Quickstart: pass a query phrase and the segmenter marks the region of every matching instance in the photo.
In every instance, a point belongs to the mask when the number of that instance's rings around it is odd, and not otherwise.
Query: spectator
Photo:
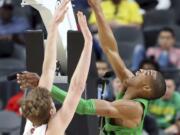
[[[123,90],[122,83],[118,77],[116,77],[110,82],[112,83],[112,87],[113,93],[115,97],[118,96],[119,93]]]
[[[152,58],[148,58],[143,60],[140,64],[139,70],[140,69],[152,70],[156,70],[159,71],[159,66],[157,62],[155,61],[153,57]]]
[[[114,101],[119,95],[123,90],[122,84],[119,78],[115,76],[114,72],[112,70],[111,72],[111,76],[108,77],[108,81],[109,80],[106,86],[105,90],[103,94],[104,99],[110,101]],[[110,73],[109,71],[108,73]]]
[[[140,45],[136,46],[135,50],[134,51],[132,63],[132,70],[137,70],[141,62],[146,56],[149,57],[153,56],[160,66],[160,68],[165,69],[173,67],[178,68],[180,68],[180,49],[175,47],[176,41],[174,32],[171,28],[168,27],[161,29],[159,33],[158,40],[158,46],[148,48],[146,53],[145,50],[144,46]]]
[[[136,2],[128,0],[105,0],[107,1],[102,1],[102,3],[101,5],[104,12],[105,16],[107,20],[113,29],[114,28],[121,26],[136,26],[140,27],[143,22],[142,15],[141,15],[139,6]],[[95,15],[96,14],[92,13],[89,20],[89,23],[95,27],[94,29],[96,30],[95,22],[96,23]]]
[[[158,124],[159,128],[163,129],[166,133],[171,134],[177,134],[178,132],[178,127],[180,127],[175,124],[179,122],[176,118],[179,115],[180,111],[180,94],[174,90],[176,89],[176,88],[174,80],[170,79],[166,79],[166,83],[167,89],[165,94],[162,98],[151,102],[149,106],[149,113],[156,118],[156,120]],[[173,128],[173,131],[169,129]]]
[[[105,76],[108,71],[109,73],[110,67],[109,69],[109,65],[105,60],[99,59],[96,61],[96,66],[98,74],[99,80],[98,79],[98,84],[97,95],[98,99],[111,99],[112,95],[111,97],[112,93],[111,95],[112,92],[110,91],[109,82],[105,81],[108,79],[105,77],[103,76]]]
[[[13,51],[13,47],[15,43],[22,44],[23,44],[22,33],[23,32],[27,29],[29,28],[29,24],[25,18],[19,17],[13,15],[14,9],[14,7],[11,1],[12,0],[4,0],[0,8],[0,47],[1,45],[0,53],[0,57],[7,57],[11,55],[12,55]]]
[[[98,73],[98,77],[101,78],[105,75],[105,73],[109,71],[110,68],[109,67],[108,63],[106,61],[102,60],[97,60],[96,63],[96,65]]]
[[[24,92],[23,92],[21,89],[18,93],[9,99],[7,105],[6,104],[5,110],[11,111],[17,113],[19,116],[20,114],[19,110],[20,108],[20,104],[21,100],[23,97]]]
[[[128,0],[104,0],[101,5],[104,12],[106,18],[109,23],[109,24],[112,28],[116,28],[120,26],[128,26],[139,27],[142,25],[143,21],[142,15],[140,11],[139,5],[136,2]],[[102,51],[99,42],[99,38],[96,33],[95,35],[94,33],[94,45],[93,45],[96,52],[96,56],[98,57],[102,57]],[[89,19],[89,22],[91,26],[91,30],[96,32],[97,30],[95,15],[93,12],[92,12]]]

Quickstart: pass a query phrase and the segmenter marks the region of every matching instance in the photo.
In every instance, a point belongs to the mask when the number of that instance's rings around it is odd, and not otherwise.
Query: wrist
[[[99,11],[102,11],[101,6],[98,4],[94,5],[91,6],[95,13],[99,13]]]
[[[57,29],[58,27],[58,23],[57,23],[54,21],[53,21],[49,24],[49,28],[52,29]]]
[[[86,40],[85,38],[85,44],[89,44],[92,45],[93,43],[92,39],[91,38],[87,38]]]

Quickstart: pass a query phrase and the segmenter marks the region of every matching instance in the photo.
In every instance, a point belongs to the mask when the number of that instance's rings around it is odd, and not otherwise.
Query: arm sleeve
[[[76,110],[76,114],[77,113],[81,115],[95,115],[96,113],[95,100],[93,99],[85,100],[81,98],[81,99]],[[63,90],[55,86],[54,85],[51,91],[51,92],[53,99],[57,100],[58,102],[63,103],[64,99],[66,98],[67,92],[66,92]]]

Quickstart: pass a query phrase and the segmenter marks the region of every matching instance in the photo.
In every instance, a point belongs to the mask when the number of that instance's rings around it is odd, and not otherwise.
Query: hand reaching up
[[[78,12],[78,14],[77,12],[78,22],[80,26],[80,28],[82,32],[83,36],[85,40],[85,42],[90,42],[91,41],[92,43],[92,36],[87,24],[86,16],[81,12]]]
[[[59,4],[56,10],[54,15],[53,22],[58,25],[60,23],[64,20],[64,17],[68,10],[68,5],[70,1],[71,0],[63,0],[62,3]]]

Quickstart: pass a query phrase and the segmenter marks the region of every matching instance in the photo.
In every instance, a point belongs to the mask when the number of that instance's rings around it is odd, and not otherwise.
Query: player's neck
[[[135,92],[129,89],[128,90],[127,89],[123,98],[124,99],[133,99],[137,98],[137,96]]]

